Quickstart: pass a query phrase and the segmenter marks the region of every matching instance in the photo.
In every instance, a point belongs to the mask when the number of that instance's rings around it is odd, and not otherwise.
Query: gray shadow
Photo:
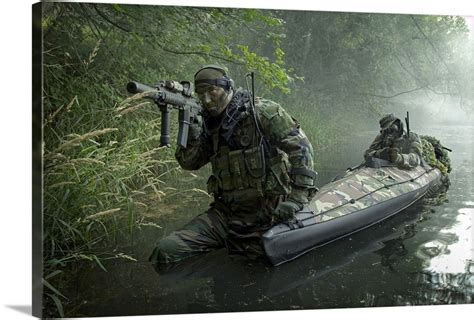
[[[27,315],[32,315],[32,306],[30,305],[6,305],[6,307],[14,310]]]

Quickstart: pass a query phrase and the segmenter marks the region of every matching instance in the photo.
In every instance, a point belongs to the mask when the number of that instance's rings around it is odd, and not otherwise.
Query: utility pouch
[[[263,152],[261,147],[253,147],[244,151],[244,159],[247,171],[252,179],[258,179],[259,182],[264,177],[265,173],[263,167]]]
[[[248,185],[246,170],[243,158],[244,154],[243,150],[239,149],[240,150],[230,151],[228,157],[229,161],[229,170],[231,174],[231,178],[234,188],[235,189],[240,190],[245,189]]]
[[[231,174],[227,171],[228,172],[221,172],[219,176],[221,179],[222,187],[223,191],[230,191],[234,190],[234,187],[232,182],[232,178]]]
[[[277,154],[273,157],[267,160],[268,163],[267,168],[268,168],[265,186],[265,194],[274,196],[275,195],[286,195],[290,194],[291,190],[290,183],[290,178],[289,173],[291,169],[287,154],[277,149]]]
[[[222,152],[213,156],[210,160],[211,162],[213,175],[217,177],[218,186],[224,191],[229,191],[235,189],[232,182],[232,178],[231,174],[229,170],[229,152]]]

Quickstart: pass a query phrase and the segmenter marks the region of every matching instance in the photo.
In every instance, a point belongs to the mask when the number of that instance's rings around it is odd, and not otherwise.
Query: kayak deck
[[[404,170],[389,166],[376,168],[364,167],[347,172],[343,177],[324,186],[320,190],[306,207],[295,215],[295,220],[276,225],[267,231],[262,237],[266,255],[275,266],[294,259],[311,250],[366,228],[387,218],[399,212],[424,196],[431,186],[438,184],[441,178],[441,171],[428,166],[424,167],[419,166],[410,170]]]

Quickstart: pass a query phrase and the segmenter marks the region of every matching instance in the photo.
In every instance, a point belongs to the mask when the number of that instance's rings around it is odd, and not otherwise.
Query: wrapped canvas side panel
[[[32,100],[32,166],[32,233],[32,311],[33,315],[40,318],[42,317],[43,299],[42,275],[43,271],[42,216],[42,96],[42,30],[41,20],[42,14],[42,3],[37,3],[32,6]]]

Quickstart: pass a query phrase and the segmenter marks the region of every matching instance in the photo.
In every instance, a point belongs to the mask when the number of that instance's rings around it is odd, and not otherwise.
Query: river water
[[[294,261],[275,267],[263,260],[249,260],[242,257],[228,256],[224,249],[194,258],[164,274],[157,273],[147,261],[155,240],[177,228],[206,207],[206,203],[193,203],[187,206],[177,206],[175,213],[167,215],[160,224],[164,229],[144,228],[136,233],[132,246],[120,250],[138,259],[138,261],[113,260],[104,264],[107,272],[92,264],[81,265],[69,281],[66,295],[73,306],[66,310],[66,316],[107,316],[240,311],[309,309],[355,307],[454,304],[473,303],[474,294],[474,194],[473,181],[474,126],[439,126],[420,129],[416,132],[435,136],[454,151],[450,154],[452,160],[451,185],[445,196],[437,201],[421,201],[393,217],[367,229],[313,251]],[[326,161],[333,164],[320,172],[320,183],[328,182],[330,178],[361,161],[361,154],[376,133],[372,132],[353,137],[357,142],[335,151],[333,158],[340,151],[339,161]],[[352,160],[346,154],[353,154]]]

